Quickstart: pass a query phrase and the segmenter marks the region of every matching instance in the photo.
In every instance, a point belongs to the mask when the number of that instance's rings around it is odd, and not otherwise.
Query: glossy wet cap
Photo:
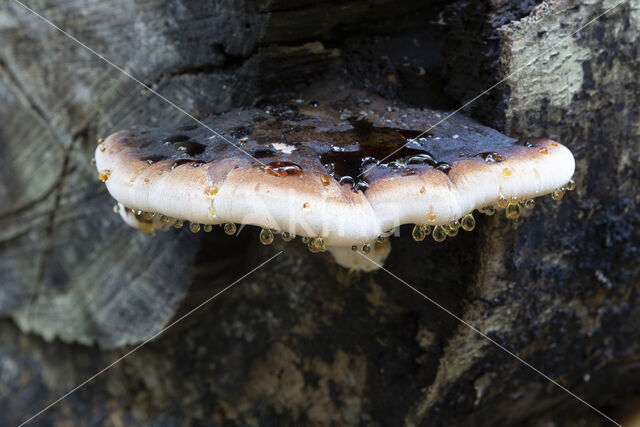
[[[347,101],[308,106],[290,105],[266,111],[258,109],[229,113],[207,122],[208,126],[220,132],[228,141],[199,126],[158,128],[134,127],[115,133],[99,143],[95,155],[96,166],[111,195],[130,212],[148,212],[171,221],[189,222],[197,225],[232,223],[255,225],[276,232],[322,239],[325,245],[336,246],[364,245],[390,229],[406,223],[444,225],[461,218],[476,209],[494,205],[502,198],[529,199],[551,193],[568,182],[574,173],[574,158],[568,149],[548,139],[514,140],[462,116],[455,116],[419,139],[418,134],[443,116],[431,110],[397,109],[376,98],[356,114],[344,114],[363,107],[355,96]],[[156,228],[163,225],[156,220],[145,220]]]

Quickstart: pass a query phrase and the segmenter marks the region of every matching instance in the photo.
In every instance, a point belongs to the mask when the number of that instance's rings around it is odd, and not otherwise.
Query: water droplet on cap
[[[109,169],[105,169],[101,171],[100,172],[98,175],[98,179],[103,182],[106,182],[109,178],[111,174],[111,172]]]
[[[218,192],[218,188],[215,186],[210,186],[206,188],[205,188],[204,192],[206,197],[211,200],[214,199]]]

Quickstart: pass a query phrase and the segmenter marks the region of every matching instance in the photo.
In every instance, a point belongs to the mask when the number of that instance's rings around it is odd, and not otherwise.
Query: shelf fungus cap
[[[523,141],[510,138],[460,115],[448,120],[428,134],[420,134],[441,118],[441,113],[428,110],[392,108],[376,97],[359,116],[345,119],[344,110],[360,108],[353,96],[349,100],[310,107],[284,106],[276,112],[253,109],[225,114],[206,123],[225,137],[214,135],[204,127],[190,126],[167,128],[134,127],[115,133],[99,143],[95,153],[96,166],[111,195],[129,212],[154,213],[154,218],[128,218],[129,223],[158,228],[163,226],[162,218],[201,224],[239,223],[258,226],[264,229],[312,239],[322,238],[323,245],[345,248],[362,247],[388,231],[403,224],[446,225],[477,209],[495,205],[502,198],[528,199],[548,194],[570,181],[574,171],[574,159],[568,148],[548,139]]]

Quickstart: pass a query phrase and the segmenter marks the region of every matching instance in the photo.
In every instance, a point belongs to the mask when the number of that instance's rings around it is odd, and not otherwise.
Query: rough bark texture
[[[247,228],[234,240],[219,232],[195,235],[179,230],[149,238],[130,229],[110,210],[113,204],[89,162],[96,138],[136,123],[178,123],[185,116],[14,3],[0,5],[0,270],[0,423],[16,425],[281,249],[283,254],[41,416],[42,424],[259,425],[335,424],[340,425],[516,425],[551,421],[563,425],[604,425],[607,421],[384,272],[352,278],[326,255],[310,254],[299,242],[260,247],[255,229]],[[48,0],[28,4],[189,112],[201,117],[244,106],[263,106],[293,97],[309,83],[333,71],[402,105],[453,108],[538,56],[543,55],[467,112],[511,136],[550,136],[568,146],[576,154],[578,190],[559,203],[543,199],[532,213],[511,224],[500,216],[479,218],[477,230],[440,243],[414,243],[403,227],[385,267],[611,416],[620,417],[640,391],[640,308],[640,195],[640,115],[640,1],[630,0],[547,53],[549,47],[614,4],[608,1],[548,1],[535,8],[529,1],[443,2],[269,2],[143,1],[88,2]]]

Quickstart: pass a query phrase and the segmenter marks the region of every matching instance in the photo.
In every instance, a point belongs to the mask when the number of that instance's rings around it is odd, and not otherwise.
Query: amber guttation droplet
[[[236,232],[237,228],[235,223],[225,223],[224,226],[224,230],[225,234],[230,235],[234,235]]]
[[[454,220],[450,222],[449,226],[453,229],[457,231],[460,227],[461,226],[460,221],[456,220]]]
[[[458,232],[458,228],[454,228],[456,227],[452,226],[452,223],[450,223],[444,226],[444,228],[446,233],[449,237],[453,237],[457,236]]]
[[[100,172],[98,175],[98,179],[103,182],[106,182],[109,178],[111,174],[111,170],[107,169],[105,169],[101,171]]]
[[[529,210],[533,209],[535,206],[535,201],[532,199],[528,199],[530,200],[526,200],[524,203],[525,208]]]
[[[310,240],[309,247],[310,251],[314,253],[321,252],[325,252],[327,249],[326,243],[325,243],[323,238],[322,237],[318,237]]]
[[[475,227],[476,224],[475,219],[471,213],[469,213],[464,216],[461,221],[461,225],[464,231],[472,231]]]
[[[304,236],[301,239],[302,243],[304,244],[308,244],[310,240],[308,237]]]
[[[320,178],[322,183],[324,187],[328,187],[330,184],[332,178],[328,175],[324,174],[320,174]]]
[[[160,220],[160,221],[164,223],[168,223],[170,221],[169,217],[165,215],[161,215]]]
[[[146,178],[143,180],[144,184],[149,184],[150,182],[151,181],[147,178]]]
[[[480,209],[480,212],[488,216],[491,216],[495,214],[496,210],[494,206],[487,206]]]
[[[420,225],[418,224],[414,225],[414,226],[412,230],[412,235],[413,239],[417,242],[423,241],[425,238],[427,234],[426,235],[424,228]]]
[[[196,223],[190,223],[190,227],[189,225],[190,230],[192,233],[196,233],[200,231],[201,227],[200,224]]]
[[[178,219],[176,219],[174,223],[174,227],[179,229],[183,227],[184,223],[182,220]]]
[[[426,191],[425,187],[423,186],[422,186],[419,191],[420,194],[424,194]]]
[[[292,234],[286,231],[284,231],[280,234],[282,235],[282,239],[287,242],[292,241],[294,238],[295,240],[295,235]]]
[[[154,227],[152,223],[148,222],[139,222],[138,225],[139,230],[144,234],[150,235],[154,233]]]
[[[99,148],[100,151],[103,152],[107,149],[106,148],[104,145],[101,145]]]
[[[427,215],[427,220],[430,222],[435,222],[437,219],[437,217],[435,213],[433,212],[433,208],[430,208],[430,209]]]
[[[104,138],[100,138],[97,140],[97,144],[100,145],[104,143]]]
[[[363,245],[362,250],[363,253],[369,253],[371,250],[371,244],[367,243],[368,244]]]
[[[503,169],[503,175],[504,177],[508,177],[511,176],[512,172],[511,168],[507,168],[509,167]]]
[[[113,206],[113,212],[117,214],[118,212],[119,214],[119,204],[118,206],[117,204]]]
[[[301,175],[303,171],[302,167],[294,163],[288,162],[278,161],[274,161],[269,163],[265,165],[260,165],[257,167],[268,173],[279,177],[296,176]]]
[[[145,220],[149,220],[148,221],[153,219],[155,215],[155,213],[151,212],[144,212],[143,215],[142,215]]]
[[[135,183],[135,178],[131,178],[129,181],[129,184],[132,185]]]
[[[538,150],[539,153],[544,154],[545,154],[545,155],[549,153],[548,149],[545,147],[540,147]]]
[[[505,213],[507,218],[510,219],[517,219],[520,214],[520,208],[519,204],[509,204],[506,209]]]
[[[212,231],[212,225],[210,224],[206,224],[204,225],[203,226],[203,231],[208,233]]]
[[[503,209],[507,207],[509,204],[509,202],[507,198],[502,195],[500,195],[496,202],[498,207]]]
[[[260,242],[264,245],[269,245],[273,243],[274,237],[273,232],[269,229],[262,229],[259,236]]]
[[[215,186],[210,186],[206,188],[205,188],[204,192],[207,199],[212,200],[215,198],[218,192],[218,188]]]
[[[373,249],[375,254],[381,255],[385,255],[389,253],[390,251],[390,242],[386,241],[384,242],[375,242],[374,247]]]
[[[208,216],[212,218],[214,218],[216,216],[216,212],[213,206],[211,206],[208,210]]]
[[[574,191],[576,187],[576,182],[572,179],[566,184],[565,188],[570,191]]]
[[[552,199],[556,201],[561,201],[565,194],[565,189],[563,188],[558,188],[560,189],[555,189],[551,194]]]
[[[432,235],[434,241],[438,242],[442,242],[446,239],[447,235],[447,233],[445,230],[444,226],[439,225],[434,228]]]
[[[310,210],[310,203],[306,202],[303,205],[303,211],[307,211]]]
[[[96,165],[96,161],[95,158],[92,158],[90,162],[91,165],[94,166]]]

